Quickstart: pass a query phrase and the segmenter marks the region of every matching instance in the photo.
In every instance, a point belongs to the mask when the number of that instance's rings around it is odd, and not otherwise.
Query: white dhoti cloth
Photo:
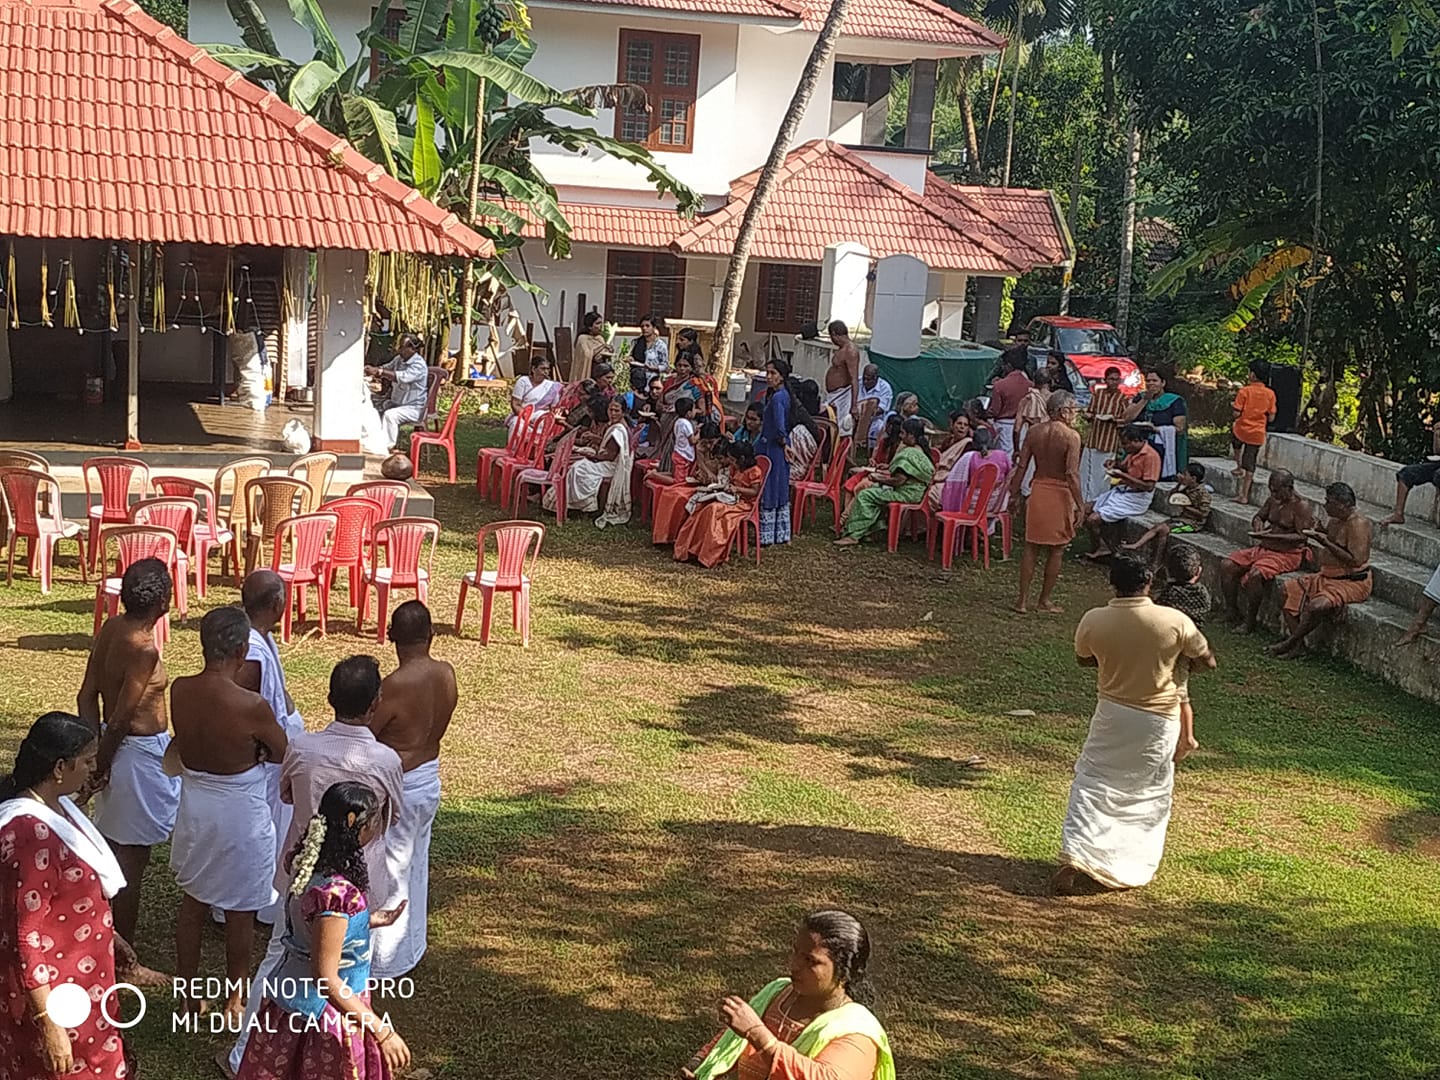
[[[92,820],[100,833],[110,842],[123,845],[152,846],[168,840],[174,828],[180,795],[180,780],[165,773],[163,759],[172,737],[167,732],[151,735],[129,735],[122,740],[112,761],[108,785],[96,795]]]
[[[400,425],[419,423],[424,416],[425,402],[415,404],[394,406],[386,408],[381,417],[385,437],[391,447],[395,446],[398,441]]]
[[[1180,730],[1178,716],[1156,714],[1102,699],[1097,702],[1086,740],[1077,761],[1062,832],[1060,863],[1073,866],[1112,889],[1144,886],[1153,879],[1162,857],[1172,804],[1174,776],[1174,755]]]
[[[1143,515],[1153,503],[1153,493],[1129,490],[1123,487],[1112,487],[1099,495],[1094,501],[1094,510],[1105,523],[1114,523]]]
[[[1429,599],[1436,604],[1440,604],[1440,565],[1436,569],[1433,573],[1423,591],[1425,597]]]
[[[258,765],[236,775],[220,775],[183,769],[181,792],[169,863],[181,890],[198,901],[228,911],[260,911],[277,899],[273,885],[276,842],[273,815],[267,795],[267,769]]]
[[[1105,461],[1112,458],[1115,454],[1091,448],[1084,448],[1081,456],[1080,473],[1082,497],[1087,504],[1093,502],[1110,487],[1109,478],[1105,470]]]
[[[263,766],[266,775],[267,798],[271,808],[276,838],[275,858],[272,867],[272,871],[282,865],[285,853],[282,849],[293,815],[293,806],[282,801],[280,797],[280,778],[281,768],[279,764],[267,764]],[[263,923],[278,926],[283,920],[285,897],[277,894],[276,900],[264,910],[260,911],[257,917]],[[279,720],[288,740],[305,731],[304,723],[297,709]]]
[[[441,790],[438,761],[430,761],[404,774],[403,799],[399,820],[386,831],[383,841],[387,881],[398,885],[399,893],[371,904],[373,910],[392,910],[402,899],[408,901],[406,908],[392,925],[373,929],[371,971],[378,979],[399,977],[414,969],[423,957],[427,946],[427,924],[429,852],[433,823],[440,804]]]
[[[1155,432],[1162,449],[1162,462],[1161,479],[1167,479],[1175,476],[1178,471],[1177,444],[1177,432],[1174,426],[1168,425],[1155,427]]]
[[[996,440],[996,448],[1002,450],[1008,455],[1014,456],[1016,448],[1014,439],[1015,419],[996,419],[994,423],[997,435]]]
[[[822,406],[833,409],[838,429],[842,436],[848,436],[853,433],[854,419],[852,412],[854,405],[853,387],[846,386],[833,391],[827,392],[822,401]]]

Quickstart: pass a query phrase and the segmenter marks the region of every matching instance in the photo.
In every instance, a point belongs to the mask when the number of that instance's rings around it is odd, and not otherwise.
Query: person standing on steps
[[[439,761],[440,744],[450,725],[459,697],[453,665],[430,655],[434,636],[430,611],[421,601],[409,600],[395,610],[389,632],[400,666],[382,682],[380,697],[369,724],[378,742],[398,753],[404,772],[399,818],[389,832],[384,846],[387,878],[399,884],[399,894],[386,899],[389,907],[408,902],[396,921],[375,936],[371,968],[377,978],[400,977],[417,967],[426,952],[430,839],[441,796]]]
[[[1405,524],[1405,510],[1410,491],[1415,487],[1427,484],[1433,484],[1440,488],[1440,419],[1432,427],[1432,451],[1425,461],[1403,466],[1397,473],[1396,498],[1392,514],[1381,521],[1381,525]]]
[[[1265,442],[1267,425],[1275,419],[1277,407],[1276,396],[1267,384],[1269,366],[1265,361],[1255,360],[1249,366],[1250,382],[1238,392],[1233,404],[1232,446],[1236,465],[1233,475],[1241,482],[1235,501],[1243,505],[1249,504],[1258,455]]]

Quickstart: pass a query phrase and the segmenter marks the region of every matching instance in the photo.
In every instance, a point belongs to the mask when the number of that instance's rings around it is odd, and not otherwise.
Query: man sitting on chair
[[[400,339],[398,355],[382,367],[366,366],[364,370],[367,376],[380,379],[388,387],[388,395],[376,405],[381,409],[387,449],[393,451],[398,443],[399,429],[402,424],[414,424],[423,421],[428,395],[428,369],[424,358],[420,351],[421,343],[418,337],[408,333]]]

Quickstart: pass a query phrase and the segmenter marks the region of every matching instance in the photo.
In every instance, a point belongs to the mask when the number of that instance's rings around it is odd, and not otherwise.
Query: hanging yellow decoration
[[[63,323],[66,328],[82,330],[77,304],[75,280],[75,267],[72,248],[64,264],[66,275],[66,282],[64,294],[64,308]]]
[[[162,333],[166,330],[165,312],[166,308],[165,291],[163,245],[152,245],[150,250],[152,266],[152,331]]]
[[[9,313],[11,328],[19,328],[18,300],[16,294],[16,262],[13,238],[9,243],[7,277],[7,309]]]
[[[109,329],[113,332],[118,330],[118,315],[116,305],[115,272],[115,253],[112,245],[107,252],[107,258],[106,283],[109,308]]]
[[[222,300],[222,332],[227,335],[233,334],[235,329],[235,304],[233,266],[234,254],[232,249],[227,254],[224,294]]]
[[[46,327],[54,326],[49,303],[48,272],[48,250],[42,245],[41,278],[41,297],[40,304],[41,322]]]

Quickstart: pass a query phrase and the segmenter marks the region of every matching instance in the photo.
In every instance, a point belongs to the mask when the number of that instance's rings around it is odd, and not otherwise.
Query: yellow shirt
[[[1098,696],[1124,706],[1178,718],[1181,698],[1176,669],[1181,658],[1201,658],[1209,653],[1208,642],[1189,616],[1173,608],[1155,605],[1149,596],[1113,598],[1106,607],[1092,609],[1082,617],[1075,633],[1075,650],[1078,658],[1098,660]]]

